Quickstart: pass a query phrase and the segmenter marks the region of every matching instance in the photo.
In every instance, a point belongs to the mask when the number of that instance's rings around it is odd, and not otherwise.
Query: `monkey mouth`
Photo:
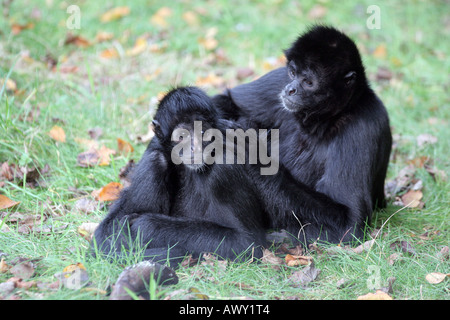
[[[280,98],[283,108],[290,112],[296,112],[300,110],[301,109],[301,105],[298,104],[291,100],[288,96],[282,94],[281,93]]]

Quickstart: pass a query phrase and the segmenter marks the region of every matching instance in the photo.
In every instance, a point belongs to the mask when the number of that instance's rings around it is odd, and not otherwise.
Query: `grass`
[[[229,86],[251,80],[237,78],[238,69],[245,67],[253,69],[256,75],[263,75],[301,31],[316,20],[334,25],[345,31],[358,43],[373,87],[388,109],[394,134],[398,135],[395,158],[390,162],[388,179],[396,178],[408,160],[427,155],[433,160],[433,167],[449,174],[449,126],[450,112],[448,94],[450,62],[447,56],[449,28],[447,5],[442,1],[384,2],[378,4],[382,15],[381,30],[367,30],[365,9],[371,2],[324,2],[321,6],[328,11],[322,19],[307,17],[314,4],[308,1],[253,1],[244,3],[236,1],[172,1],[168,4],[140,1],[123,4],[130,7],[130,15],[102,24],[99,17],[112,6],[98,2],[83,2],[79,4],[81,11],[81,29],[67,30],[65,22],[68,16],[65,3],[43,1],[29,5],[16,1],[11,4],[8,17],[0,20],[0,80],[9,76],[16,84],[17,90],[4,90],[0,98],[0,162],[42,169],[47,164],[51,171],[41,179],[41,186],[32,188],[24,183],[6,181],[0,193],[20,202],[17,206],[0,211],[10,215],[21,213],[38,217],[49,216],[41,227],[52,225],[54,231],[22,233],[6,216],[0,224],[0,250],[7,263],[18,257],[38,259],[32,281],[47,283],[55,281],[54,274],[79,261],[87,268],[92,287],[105,290],[114,282],[124,267],[87,256],[88,242],[76,232],[82,222],[99,222],[107,210],[100,207],[88,216],[74,211],[74,188],[88,193],[118,179],[119,170],[132,158],[138,160],[146,145],[136,143],[136,136],[145,133],[153,114],[155,97],[173,85],[192,84],[212,73]],[[264,299],[353,299],[374,290],[368,284],[374,268],[379,271],[379,283],[385,287],[388,278],[395,277],[392,296],[397,299],[449,299],[448,281],[432,285],[425,280],[425,275],[432,272],[450,273],[449,261],[436,257],[442,247],[449,244],[449,178],[434,180],[424,168],[418,168],[415,177],[423,181],[425,208],[400,210],[385,224],[371,251],[359,254],[344,250],[334,255],[312,253],[317,268],[322,269],[318,279],[303,288],[292,285],[288,278],[299,267],[276,270],[265,264],[229,263],[224,271],[220,263],[183,268],[177,272],[181,282],[175,286],[152,289],[152,297],[161,299],[181,290],[174,298],[182,298],[192,286],[211,299],[247,298]],[[89,138],[88,130],[95,127],[104,129],[99,141],[110,148],[116,148],[116,137],[131,141],[136,150],[130,157],[117,155],[109,166],[86,168],[77,166],[77,155],[85,149],[74,138]],[[66,289],[52,290],[38,288],[16,289],[15,296],[25,299],[106,299],[105,294],[92,291]],[[125,51],[133,47],[137,38],[144,35],[158,50],[146,50],[137,56],[106,59],[99,57],[105,49],[116,47]],[[93,42],[98,32],[111,32],[114,39],[83,48],[63,43],[69,31]],[[390,266],[389,255],[400,250],[389,248],[396,241],[407,241],[414,246],[416,255],[403,255]],[[164,5],[170,6],[172,13],[166,20],[167,27],[156,25],[149,19]],[[391,205],[385,210],[374,213],[373,226],[379,228],[399,207]],[[217,49],[208,50],[198,42],[212,28],[216,28]],[[67,138],[65,143],[56,142],[47,134],[55,124],[64,128]],[[437,143],[419,147],[415,137],[425,133],[436,136]],[[394,73],[391,81],[377,81],[375,75],[381,66]],[[14,36],[11,31],[13,24],[24,25],[30,22],[35,26]],[[189,25],[182,18],[188,10],[196,13],[198,24]],[[49,56],[58,61],[57,71],[48,70]],[[205,89],[212,94],[221,89],[205,81]],[[336,283],[344,277],[350,285],[339,290]],[[8,272],[0,273],[0,283],[13,276]],[[30,112],[39,107],[39,115],[26,119]],[[385,47],[386,54],[376,55],[375,50]],[[192,275],[196,268],[203,270],[201,276]],[[66,71],[73,66],[78,67],[75,72]],[[419,236],[429,230],[430,237]]]

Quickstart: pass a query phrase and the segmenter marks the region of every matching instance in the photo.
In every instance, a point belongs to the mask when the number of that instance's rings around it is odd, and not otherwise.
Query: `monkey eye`
[[[308,87],[312,87],[313,85],[313,81],[312,81],[308,79],[304,79],[303,81],[304,82],[302,83]]]
[[[289,73],[290,78],[293,79],[295,78],[296,74],[295,70],[292,68],[290,68],[288,73]]]

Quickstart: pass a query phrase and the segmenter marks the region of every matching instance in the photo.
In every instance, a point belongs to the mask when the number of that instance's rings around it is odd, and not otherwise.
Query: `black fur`
[[[277,176],[259,177],[260,194],[270,215],[271,226],[275,228],[286,228],[296,235],[301,227],[300,240],[314,241],[318,238],[332,242],[337,242],[362,238],[365,224],[370,222],[372,211],[377,207],[385,207],[384,184],[392,142],[388,116],[385,107],[368,85],[359,53],[354,42],[344,34],[331,27],[315,26],[295,41],[285,53],[288,61],[287,66],[273,71],[250,83],[241,85],[213,98],[215,103],[223,112],[227,118],[239,121],[243,126],[280,129],[280,171]]]
[[[93,242],[101,252],[111,256],[120,255],[124,250],[131,251],[136,247],[144,246],[146,259],[160,260],[180,258],[189,253],[197,256],[204,252],[213,252],[224,258],[237,258],[244,252],[259,258],[262,254],[261,246],[265,244],[265,234],[262,219],[264,212],[260,199],[243,165],[224,164],[176,165],[171,161],[171,152],[175,142],[171,140],[172,131],[179,127],[188,128],[192,133],[194,121],[202,121],[203,125],[218,129],[224,133],[229,123],[219,119],[211,99],[199,89],[192,87],[174,89],[167,94],[160,104],[154,119],[155,135],[133,173],[131,186],[124,190],[96,231]]]

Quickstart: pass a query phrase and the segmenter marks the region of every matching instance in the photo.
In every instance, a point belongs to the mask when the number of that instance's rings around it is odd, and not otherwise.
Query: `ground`
[[[152,299],[199,299],[355,299],[382,288],[393,299],[449,299],[448,279],[449,209],[449,77],[450,66],[448,37],[450,32],[449,6],[443,1],[422,2],[379,1],[379,17],[372,16],[376,10],[367,10],[373,1],[320,2],[279,0],[271,1],[189,1],[134,1],[130,3],[82,2],[70,7],[68,2],[50,1],[31,2],[3,1],[0,23],[0,89],[0,277],[0,297],[12,299],[108,299],[107,292],[125,266],[111,263],[87,255],[89,232],[86,223],[98,223],[105,214],[110,203],[109,189],[100,190],[111,182],[125,183],[118,173],[131,159],[138,160],[145,149],[148,130],[159,97],[172,86],[196,84],[213,94],[231,86],[249,81],[284,63],[283,52],[298,35],[314,22],[331,24],[347,33],[358,44],[372,87],[387,106],[394,136],[394,148],[389,167],[386,192],[390,195],[388,209],[375,212],[370,232],[375,239],[360,250],[337,247],[312,247],[301,253],[285,245],[261,263],[227,263],[213,259],[180,268],[177,272],[180,280],[176,286],[149,288]],[[287,264],[286,254],[309,256],[320,271],[311,283],[303,284],[299,273],[307,266]],[[67,267],[79,270],[80,266],[86,268],[89,283],[85,286],[64,284],[60,274]],[[429,280],[436,273],[438,280]]]

